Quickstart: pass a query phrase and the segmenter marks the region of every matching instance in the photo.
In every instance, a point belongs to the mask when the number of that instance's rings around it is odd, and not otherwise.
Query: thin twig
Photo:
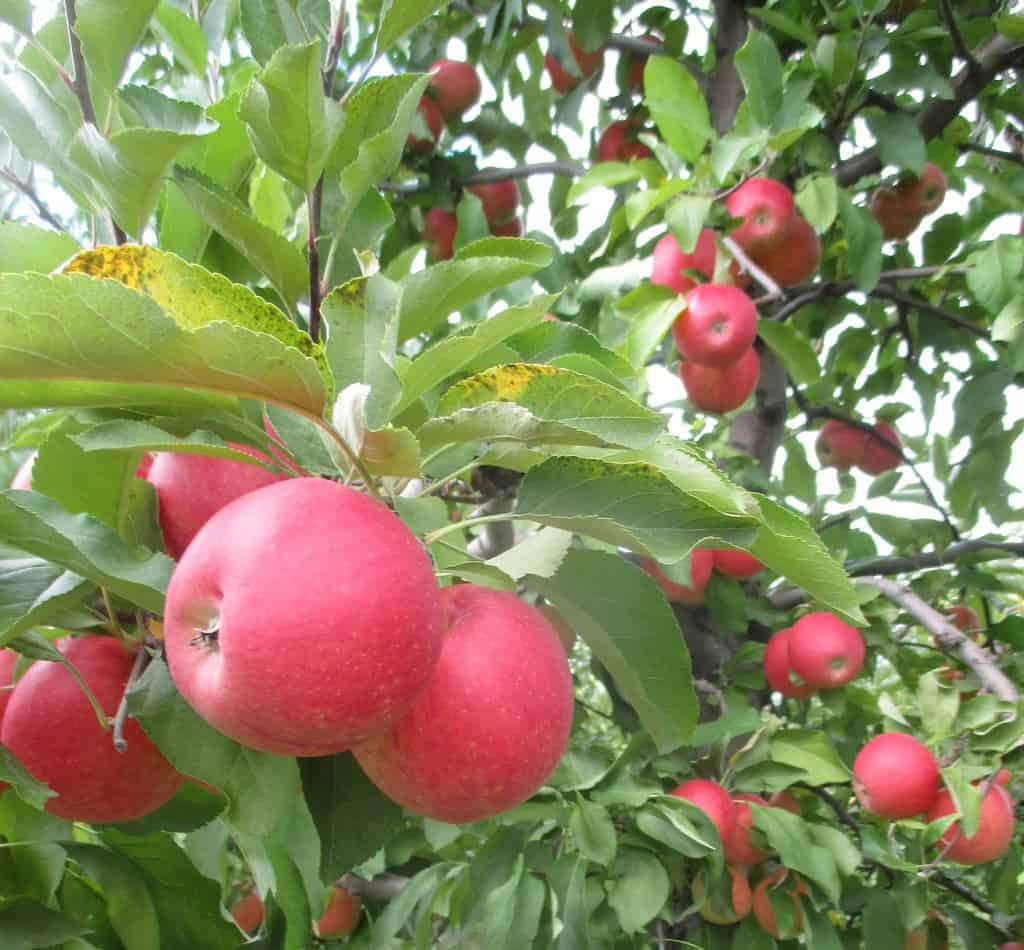
[[[566,161],[554,161],[520,165],[510,168],[483,168],[468,176],[454,180],[453,184],[461,186],[522,179],[535,175],[549,174],[568,177],[579,177],[587,170],[577,163]],[[432,181],[422,180],[403,182],[383,182],[379,186],[382,190],[399,194],[412,194],[429,190],[433,185]]]
[[[870,558],[852,562],[848,567],[848,573],[852,576],[861,576],[869,574],[888,575],[904,573],[948,565],[968,556],[979,555],[978,560],[995,560],[1007,554],[1018,557],[1024,557],[1024,543],[977,539],[961,541],[946,548],[940,552],[933,552],[904,556],[891,556]],[[980,557],[987,553],[992,553],[994,557]]]
[[[978,69],[978,64],[965,42],[957,21],[955,13],[950,0],[939,0],[940,11],[950,36],[954,52],[957,57],[965,62],[969,71],[973,72]]]
[[[995,913],[995,908],[993,904],[973,891],[963,883],[949,876],[943,872],[938,871],[930,876],[933,882],[956,894],[976,907],[983,912],[990,915]]]
[[[65,234],[69,233],[67,229],[48,208],[36,192],[30,181],[21,179],[11,169],[0,169],[0,178],[7,182],[32,203],[39,218],[57,230]]]
[[[859,67],[869,29],[873,19],[869,14],[860,24],[860,34],[849,79],[845,85],[833,119],[830,123],[830,129],[833,135],[839,138],[845,120],[847,111],[857,78],[857,71]]]
[[[756,264],[751,259],[732,237],[724,237],[723,243],[731,254],[749,274],[753,276],[769,293],[774,299],[783,296],[784,292],[780,285],[768,274]]]
[[[871,292],[871,296],[889,300],[900,305],[937,316],[949,323],[962,329],[981,339],[988,339],[989,335],[986,330],[956,314],[937,306],[922,298],[880,284]]]
[[[997,149],[970,142],[959,144],[958,148],[962,152],[973,152],[1015,163],[1024,167],[1024,156],[1019,153]]]
[[[323,194],[324,179],[322,174],[311,194],[307,196],[308,237],[307,246],[309,282],[309,314],[308,333],[313,343],[318,343],[320,335],[321,313],[321,290],[319,254],[318,245]]]
[[[833,811],[840,822],[851,830],[858,839],[860,839],[860,828],[857,822],[843,805],[827,789],[803,783],[798,783],[800,788],[806,788],[827,804]]]
[[[350,894],[354,896],[364,897],[374,900],[386,901],[397,897],[408,884],[410,879],[399,875],[386,873],[369,880],[361,878],[348,872],[340,878],[336,883]]]
[[[148,663],[149,655],[146,649],[141,646],[137,650],[134,663],[128,679],[113,721],[113,744],[116,751],[123,752],[127,749],[127,742],[123,735],[125,722],[127,715],[128,693],[133,686],[138,680]]]

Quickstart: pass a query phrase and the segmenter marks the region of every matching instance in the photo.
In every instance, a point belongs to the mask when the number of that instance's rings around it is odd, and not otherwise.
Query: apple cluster
[[[914,737],[903,733],[881,733],[864,745],[853,762],[854,792],[862,806],[870,813],[893,820],[922,816],[930,823],[957,813],[959,808],[951,792],[943,787],[938,763],[931,751]],[[979,783],[983,788],[977,829],[971,836],[964,833],[958,820],[949,825],[935,844],[940,857],[965,865],[976,865],[995,860],[1007,851],[1013,838],[1014,824],[1014,804],[1007,787],[1010,779],[1009,771],[1002,769],[993,780]]]
[[[726,576],[746,580],[763,570],[764,565],[748,552],[739,550],[694,548],[690,554],[690,584],[684,584],[671,580],[654,559],[646,558],[639,565],[655,579],[670,602],[691,606],[700,605],[704,600],[704,591],[714,569]]]
[[[865,658],[865,645],[862,633],[833,614],[826,612],[815,612],[806,615],[791,626],[778,631],[769,639],[764,656],[764,673],[771,688],[789,698],[806,698],[815,694],[820,689],[833,689],[845,685],[859,674]]]
[[[468,584],[439,588],[425,548],[391,510],[367,495],[323,478],[299,477],[245,462],[194,454],[158,453],[144,473],[157,491],[160,522],[168,551],[177,561],[167,592],[162,632],[169,670],[184,699],[214,728],[245,746],[281,755],[322,756],[350,750],[382,792],[415,813],[448,822],[473,822],[507,810],[534,794],[554,770],[567,744],[573,715],[573,682],[559,633],[542,612],[509,593]],[[126,752],[115,752],[111,737],[65,664],[35,663],[2,698],[0,741],[55,793],[45,807],[59,816],[96,824],[140,818],[171,799],[183,779],[131,718],[125,726]],[[59,648],[80,674],[108,717],[115,716],[138,649],[110,635],[85,635],[63,641]],[[5,650],[0,675],[11,683],[16,654]],[[275,460],[254,450],[242,449],[267,466]],[[16,487],[29,488],[31,475],[21,471]]]
[[[944,199],[947,187],[947,181],[941,169],[929,162],[925,165],[920,177],[911,175],[902,177],[895,185],[880,187],[873,192],[869,204],[870,211],[880,225],[885,238],[898,241],[906,239],[917,229],[924,217],[938,209]]]
[[[816,454],[823,465],[845,471],[854,466],[871,475],[877,475],[897,467],[903,462],[900,436],[893,426],[885,422],[877,422],[872,426],[862,428],[837,419],[829,419],[820,431],[816,443]]]

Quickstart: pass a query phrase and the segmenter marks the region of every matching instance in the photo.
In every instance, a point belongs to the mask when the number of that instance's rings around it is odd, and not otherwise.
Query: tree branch
[[[569,177],[580,177],[586,170],[582,165],[567,161],[554,161],[515,166],[509,169],[499,168],[484,168],[466,177],[454,179],[454,183],[460,186],[524,179],[533,175],[551,174]],[[432,182],[425,180],[418,180],[409,182],[383,182],[378,186],[381,190],[404,195],[428,191],[432,186]]]
[[[964,884],[941,871],[937,871],[929,877],[933,882],[941,886],[972,904],[984,913],[991,915],[996,912],[994,905],[990,902],[977,894]]]
[[[921,312],[932,314],[961,329],[981,339],[989,339],[989,334],[984,329],[956,314],[937,306],[922,298],[880,284],[871,292],[870,296],[886,299],[905,307],[909,307]]]
[[[1020,697],[1016,688],[997,666],[992,656],[911,590],[885,577],[875,576],[867,578],[868,582],[878,587],[884,596],[900,606],[932,634],[938,646],[947,653],[954,654],[975,673],[985,688],[999,699],[1016,704]]]
[[[749,274],[753,276],[773,297],[777,298],[784,295],[784,291],[777,282],[751,259],[733,238],[726,237],[721,240],[731,254]]]
[[[939,5],[940,11],[949,33],[955,56],[964,61],[969,71],[972,72],[977,70],[978,64],[965,42],[961,32],[950,0],[940,0]]]
[[[848,565],[848,573],[852,576],[860,576],[870,574],[891,575],[948,565],[972,555],[992,555],[977,558],[980,560],[997,560],[1008,554],[1024,558],[1024,543],[1016,542],[993,541],[979,539],[961,541],[951,545],[942,551],[905,556],[891,556],[871,558],[856,561]]]
[[[736,113],[743,96],[743,88],[734,61],[735,52],[745,43],[748,30],[748,22],[743,0],[714,0],[715,26],[714,44],[716,65],[709,82],[708,99],[715,128],[720,135],[732,128]]]
[[[993,148],[970,142],[960,144],[958,147],[961,152],[973,152],[996,158],[1014,163],[1018,165],[1024,166],[1024,155],[1014,152],[1006,151]]]
[[[369,880],[364,879],[349,873],[342,876],[336,883],[350,894],[354,896],[363,897],[373,900],[386,901],[395,898],[409,884],[409,879],[395,874],[386,873]]]
[[[67,229],[46,206],[34,189],[30,181],[21,179],[10,169],[0,169],[0,178],[7,182],[32,203],[39,218],[57,230],[63,233],[69,233]]]

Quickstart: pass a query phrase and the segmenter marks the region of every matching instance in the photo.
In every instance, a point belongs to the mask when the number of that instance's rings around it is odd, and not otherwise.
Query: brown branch
[[[386,873],[369,880],[361,878],[353,874],[349,873],[342,876],[336,883],[353,896],[364,897],[374,900],[385,901],[395,898],[408,884],[410,879],[399,875]]]
[[[582,165],[567,161],[554,161],[515,166],[511,168],[483,168],[470,175],[452,181],[459,186],[497,182],[507,180],[519,180],[535,175],[549,174],[570,177],[580,177],[586,170]],[[430,190],[432,182],[425,180],[407,182],[383,182],[378,187],[382,190],[399,194],[413,194]]]
[[[865,580],[876,586],[886,598],[899,605],[932,634],[938,646],[946,652],[955,655],[973,671],[986,689],[1001,700],[1016,704],[1020,697],[1016,688],[997,666],[993,657],[958,628],[911,590],[896,582],[881,576],[873,576]]]
[[[972,72],[977,70],[978,64],[973,55],[967,46],[961,32],[950,0],[939,0],[940,11],[950,36],[955,55],[966,63],[968,70]]]
[[[748,20],[744,7],[744,0],[714,0],[715,24],[714,46],[716,66],[710,78],[708,90],[708,100],[715,129],[720,135],[732,128],[737,110],[743,97],[743,88],[734,61],[735,54],[746,40],[748,31]]]
[[[860,838],[860,828],[857,822],[841,802],[826,789],[819,786],[815,786],[804,783],[798,783],[800,788],[805,788],[817,796],[831,808],[840,822],[851,830],[859,842]]]
[[[69,233],[67,229],[53,214],[35,191],[30,181],[21,179],[11,169],[0,169],[0,178],[7,182],[32,203],[39,218],[62,233]]]
[[[973,891],[963,883],[949,876],[943,872],[939,871],[931,875],[932,881],[972,904],[984,913],[991,915],[995,913],[996,909],[993,904]]]
[[[920,297],[902,292],[896,289],[881,284],[871,291],[870,296],[888,300],[898,304],[902,307],[907,307],[936,316],[957,327],[964,330],[980,339],[989,339],[989,332],[964,318],[943,308],[939,307]]]
[[[970,142],[959,144],[958,148],[962,152],[973,152],[1007,161],[1024,166],[1024,155],[1014,152],[1006,151],[993,148]]]

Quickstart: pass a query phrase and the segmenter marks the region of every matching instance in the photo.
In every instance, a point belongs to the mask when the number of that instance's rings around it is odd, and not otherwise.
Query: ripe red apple
[[[700,365],[721,368],[735,364],[751,347],[757,335],[757,312],[749,296],[742,290],[731,285],[708,284],[698,285],[686,295],[687,307],[674,322],[672,332],[677,348],[686,360]]]
[[[415,702],[435,666],[443,637],[444,608],[429,560],[421,544],[389,509],[361,492],[319,478],[293,478],[249,493],[216,513],[189,546],[172,576],[166,599],[164,638],[170,671],[184,698],[214,727],[244,745],[283,755],[330,755],[392,725]]]
[[[454,212],[439,208],[432,208],[424,213],[424,228],[423,235],[428,244],[429,251],[432,257],[437,260],[448,260],[452,258],[454,251],[454,243],[457,231],[457,218]]]
[[[1008,789],[1012,780],[1012,776],[1009,770],[1005,768],[1001,768],[997,774],[996,779],[996,783]]]
[[[627,85],[630,90],[637,91],[643,91],[643,78],[645,67],[649,57],[647,54],[635,53],[627,53],[626,78]],[[642,39],[659,47],[663,44],[661,38],[653,34],[646,34]]]
[[[19,658],[19,654],[12,650],[4,648],[0,650],[0,723],[2,723],[4,713],[14,691],[14,668]]]
[[[255,933],[262,924],[265,916],[265,908],[262,900],[256,891],[251,891],[232,906],[231,913],[238,927],[247,934]]]
[[[513,218],[508,221],[491,226],[493,236],[519,238],[523,236],[523,225],[521,220],[517,218]]]
[[[133,718],[126,721],[123,733],[128,747],[121,753],[115,750],[111,733],[102,728],[83,690],[64,664],[37,660],[21,677],[8,703],[0,730],[0,740],[38,780],[45,782],[58,795],[47,800],[46,810],[58,817],[95,824],[130,821],[145,816],[167,802],[181,786],[182,776],[171,766]],[[114,637],[90,635],[62,641],[58,648],[76,668],[109,718],[116,714],[134,663],[134,656]]]
[[[792,193],[786,185],[773,179],[760,176],[748,179],[726,197],[725,204],[730,215],[734,218],[742,219],[742,223],[732,232],[732,238],[748,252],[766,252],[783,242],[789,230],[796,210]]]
[[[904,201],[909,211],[923,217],[937,210],[943,202],[947,187],[947,180],[942,170],[932,163],[927,162],[920,177],[908,176],[900,180],[896,186],[896,191]]]
[[[962,835],[960,821],[954,821],[935,845],[949,860],[966,865],[976,865],[995,860],[1007,851],[1013,838],[1014,822],[1014,808],[1012,799],[1006,789],[996,782],[988,791],[982,800],[977,831],[971,836]],[[956,812],[957,808],[950,793],[944,789],[939,792],[925,818],[929,823]]]
[[[604,48],[593,51],[587,51],[577,42],[573,33],[569,32],[567,36],[572,55],[580,74],[576,76],[565,69],[555,56],[550,51],[545,54],[545,65],[551,79],[552,87],[559,93],[567,93],[576,87],[582,79],[587,79],[597,72],[603,62]]]
[[[162,452],[156,454],[148,478],[155,488],[159,503],[159,519],[167,553],[177,561],[204,524],[228,503],[254,490],[288,479],[288,475],[239,461],[188,453]],[[264,462],[270,461],[267,456],[249,447],[230,443],[233,448]]]
[[[360,897],[351,894],[341,886],[335,884],[331,889],[325,911],[317,923],[317,932],[322,939],[330,939],[348,936],[358,927],[362,913],[362,901]]]
[[[485,218],[490,226],[507,222],[515,217],[520,198],[518,186],[515,180],[509,179],[499,181],[468,185],[466,190],[473,194],[480,200]]]
[[[724,846],[736,825],[736,810],[729,794],[721,785],[714,781],[702,779],[691,779],[674,788],[670,794],[692,802],[707,814],[717,829]]]
[[[429,96],[422,96],[417,107],[417,113],[425,129],[409,132],[406,142],[406,147],[408,151],[421,154],[430,154],[435,150],[444,126],[444,118],[436,100]]]
[[[758,795],[743,793],[734,793],[732,797],[735,809],[736,821],[732,831],[724,841],[724,857],[726,862],[730,864],[749,866],[763,862],[768,858],[770,853],[753,846],[750,831],[754,824],[754,817],[750,803],[766,806],[770,803]]]
[[[874,190],[869,203],[869,210],[881,227],[884,239],[900,241],[906,239],[920,224],[922,216],[917,210],[910,207],[905,197],[894,188],[884,186]]]
[[[711,575],[713,558],[710,549],[694,548],[690,554],[690,585],[681,584],[670,579],[653,559],[645,559],[640,562],[640,566],[654,577],[670,602],[691,605],[703,604],[704,590]]]
[[[769,796],[768,802],[771,807],[777,807],[799,816],[801,813],[801,808],[799,802],[794,794],[787,789],[783,791],[774,793]]]
[[[557,765],[567,745],[573,717],[573,682],[565,653],[556,631],[540,612],[511,593],[466,584],[449,587],[441,591],[448,622],[440,657],[426,688],[407,715],[389,731],[377,734],[352,750],[368,777],[390,798],[417,814],[452,823],[477,822],[521,804],[541,787]]]
[[[760,363],[755,349],[749,348],[735,363],[722,367],[710,367],[684,360],[680,362],[678,370],[688,397],[697,408],[707,412],[722,413],[729,412],[743,405],[756,388],[759,375]]]
[[[981,621],[979,615],[973,608],[968,605],[961,604],[950,607],[946,614],[946,618],[961,630],[967,633],[972,633],[981,629]]]
[[[602,133],[598,141],[598,161],[602,162],[611,161],[618,161],[627,162],[635,158],[645,158],[651,155],[650,149],[636,138],[637,133],[642,130],[638,123],[632,120],[622,120],[611,123]]]
[[[715,270],[717,253],[715,232],[706,228],[701,231],[694,249],[691,253],[683,253],[674,235],[670,233],[665,235],[656,243],[652,253],[652,283],[668,287],[680,294],[686,294],[697,286],[697,282],[686,272],[697,272],[709,280],[713,278]]]
[[[904,733],[891,732],[878,735],[863,746],[854,760],[853,769],[853,781],[855,794],[863,807],[872,813],[891,819],[902,819],[925,813],[933,804],[941,787],[941,778],[937,760],[930,750],[915,738]]]
[[[876,475],[897,467],[903,463],[902,455],[898,451],[879,439],[869,435],[865,443],[863,456],[858,464],[861,469],[869,474]],[[890,425],[880,421],[873,426],[874,430],[890,442],[898,446],[901,442],[898,432]]]
[[[789,657],[789,639],[791,628],[785,628],[773,634],[766,647],[763,662],[765,675],[771,689],[781,693],[786,697],[800,699],[809,697],[817,692],[817,687],[804,683],[798,683],[794,679]]]
[[[826,612],[814,612],[803,617],[791,627],[788,637],[789,660],[792,671],[808,684],[820,688],[833,688],[844,685],[857,676],[864,664],[865,646],[862,634],[833,614]]]
[[[430,86],[442,114],[447,120],[460,116],[477,102],[481,94],[481,83],[475,68],[468,63],[443,58],[434,62],[431,68],[432,76]]]
[[[834,467],[844,471],[860,463],[863,458],[867,441],[871,437],[867,431],[850,425],[839,420],[829,419],[820,431],[816,443],[816,453],[822,465]]]
[[[763,878],[755,889],[753,896],[753,907],[755,915],[762,929],[777,939],[794,939],[803,929],[803,915],[799,894],[807,894],[805,886],[798,876],[783,867]],[[793,908],[793,927],[781,933],[769,893],[769,888],[774,891],[777,887],[790,898]]]
[[[690,886],[694,902],[700,905],[700,913],[704,920],[717,925],[730,925],[736,923],[749,915],[752,907],[752,893],[745,869],[726,864],[726,869],[730,876],[728,906],[719,906],[719,902],[708,899],[702,873],[698,872]]]
[[[764,565],[752,555],[745,551],[721,549],[714,549],[712,552],[714,568],[724,575],[736,578],[745,579],[752,577],[764,569]]]
[[[821,242],[816,232],[807,220],[797,212],[791,220],[789,228],[781,242],[774,246],[753,255],[755,262],[782,286],[793,286],[807,281],[817,272],[821,257]]]

